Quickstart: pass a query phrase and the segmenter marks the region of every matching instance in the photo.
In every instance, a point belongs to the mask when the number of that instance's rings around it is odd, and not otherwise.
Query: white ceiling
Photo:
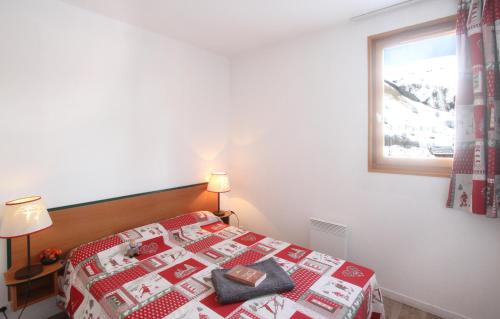
[[[376,9],[400,2],[402,0],[61,0],[67,3],[102,14],[109,17],[178,39],[221,54],[229,56],[267,44],[309,32],[321,29],[347,20],[351,17]]]

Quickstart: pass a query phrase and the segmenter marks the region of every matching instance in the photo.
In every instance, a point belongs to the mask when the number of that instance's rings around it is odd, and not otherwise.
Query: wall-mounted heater
[[[323,220],[316,218],[310,218],[309,244],[312,249],[338,258],[344,259],[348,259],[347,242],[347,227],[344,225]]]

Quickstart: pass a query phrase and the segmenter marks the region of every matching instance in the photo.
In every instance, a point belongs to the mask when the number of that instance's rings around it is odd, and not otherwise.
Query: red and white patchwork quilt
[[[383,317],[382,299],[373,270],[314,251],[225,224],[210,212],[201,211],[183,215],[175,218],[129,230],[76,248],[70,253],[63,282],[64,302],[68,314],[73,318],[146,318],[150,319],[163,318],[205,319],[209,318],[252,319],[275,318],[335,318],[373,319]],[[217,303],[210,276],[214,268],[230,268],[238,264],[250,264],[273,257],[282,268],[288,272],[296,285],[295,290],[282,294],[269,295],[239,303],[221,305]],[[124,256],[131,239],[141,243],[139,256],[132,258]]]

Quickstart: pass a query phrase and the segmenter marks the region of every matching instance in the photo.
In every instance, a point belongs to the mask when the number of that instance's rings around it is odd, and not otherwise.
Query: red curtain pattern
[[[494,217],[498,216],[497,210],[500,203],[500,149],[500,111],[497,106],[500,92],[499,85],[499,68],[498,70],[500,35],[500,0],[460,0],[457,17],[457,54],[459,63],[458,68],[458,85],[456,101],[456,128],[455,151],[451,181],[447,206],[469,210],[473,213]]]

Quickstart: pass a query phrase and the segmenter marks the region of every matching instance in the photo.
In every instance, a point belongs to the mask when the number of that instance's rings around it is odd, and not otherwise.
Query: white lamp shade
[[[27,235],[44,229],[49,227],[52,225],[52,221],[44,204],[40,196],[31,196],[10,201],[5,203],[6,207],[0,227],[0,237],[9,238]]]
[[[221,193],[230,191],[230,185],[228,175],[224,172],[214,172],[213,174],[212,172],[208,185],[207,190],[211,192],[214,192]]]

